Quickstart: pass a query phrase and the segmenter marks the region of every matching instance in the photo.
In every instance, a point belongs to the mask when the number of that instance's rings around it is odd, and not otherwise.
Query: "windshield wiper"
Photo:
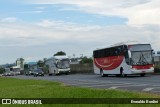
[[[138,63],[145,64],[143,63],[148,64],[149,64],[149,63],[144,56],[142,52],[141,53],[140,58],[138,62]]]

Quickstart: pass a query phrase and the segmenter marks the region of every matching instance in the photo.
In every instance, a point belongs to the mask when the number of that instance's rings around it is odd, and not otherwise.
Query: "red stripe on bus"
[[[99,68],[102,68],[104,70],[112,70],[117,68],[118,67],[119,67],[123,60],[124,56],[112,56],[108,57],[100,58],[95,58],[94,61],[95,65]]]

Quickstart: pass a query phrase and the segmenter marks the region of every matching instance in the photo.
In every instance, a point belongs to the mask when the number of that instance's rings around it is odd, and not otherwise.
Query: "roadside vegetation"
[[[80,64],[92,64],[93,62],[92,58],[87,58],[89,57],[85,56],[81,58],[82,60],[81,59]]]
[[[154,72],[160,74],[160,65],[155,65],[154,68]]]
[[[5,71],[5,69],[4,68],[0,68],[0,74],[4,73]]]
[[[110,90],[94,89],[82,88],[65,86],[64,84],[53,82],[41,80],[29,80],[17,79],[5,77],[0,77],[0,98],[159,98],[160,96],[160,95],[156,95],[145,93],[138,93],[126,91],[114,90]],[[134,105],[128,104],[122,104],[124,105],[116,104],[59,104],[49,105],[45,104],[47,105],[0,105],[2,107],[2,106],[7,107],[14,107],[12,106],[18,107],[22,107],[20,106],[27,107],[33,106],[36,107],[68,107],[66,106],[73,107],[97,107],[108,107],[106,106],[113,107],[119,106],[134,107],[134,106],[141,107],[145,106],[149,107],[151,106],[154,107],[159,107],[159,105],[150,105],[139,104],[141,105],[133,104]]]

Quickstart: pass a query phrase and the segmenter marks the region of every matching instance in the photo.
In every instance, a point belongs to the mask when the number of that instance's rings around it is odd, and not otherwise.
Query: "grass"
[[[160,98],[160,96],[146,93],[138,93],[126,91],[114,90],[107,90],[93,89],[83,88],[64,86],[63,84],[59,83],[41,80],[29,80],[17,79],[5,77],[0,77],[0,98]],[[71,107],[94,107],[92,106],[100,107],[107,106],[109,107],[124,106],[124,105],[128,107],[137,106],[137,107],[146,106],[150,107],[151,105],[142,105],[144,104],[136,105],[126,104],[122,105],[116,104],[92,104],[56,104],[54,105],[24,105],[22,106],[24,107],[28,107],[32,106],[37,107],[52,107],[50,106],[57,107],[64,107],[68,106]],[[0,105],[1,107],[3,106],[7,107],[11,107],[11,105]],[[14,106],[17,107],[21,107],[22,105],[12,105],[12,107]],[[157,107],[160,105],[153,105],[151,106],[153,107]]]

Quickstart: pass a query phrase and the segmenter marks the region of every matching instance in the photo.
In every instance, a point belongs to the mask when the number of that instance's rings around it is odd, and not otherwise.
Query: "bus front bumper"
[[[69,73],[70,72],[70,68],[66,68],[68,69],[58,69],[58,73]]]
[[[144,74],[150,73],[154,73],[154,68],[152,67],[149,69],[131,69],[131,73],[134,74],[139,74],[146,73]]]

